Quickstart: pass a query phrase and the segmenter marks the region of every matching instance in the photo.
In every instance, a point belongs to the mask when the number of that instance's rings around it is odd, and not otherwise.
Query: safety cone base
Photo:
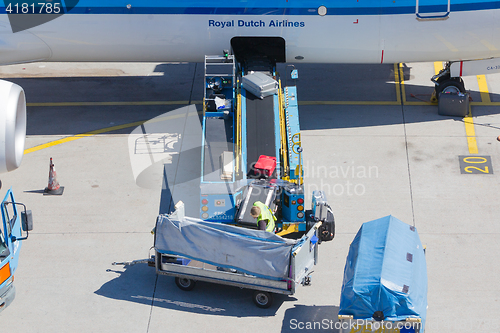
[[[64,187],[62,186],[61,186],[56,190],[50,190],[47,186],[44,190],[44,195],[62,195],[64,191]]]

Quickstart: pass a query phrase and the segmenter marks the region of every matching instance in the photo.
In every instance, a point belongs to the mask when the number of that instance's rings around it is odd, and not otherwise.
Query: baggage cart
[[[318,253],[318,240],[317,233],[322,222],[317,223],[312,229],[299,240],[284,239],[272,233],[205,221],[184,216],[184,205],[178,202],[175,213],[158,217],[155,229],[155,255],[149,259],[114,264],[132,265],[139,263],[146,263],[156,268],[157,274],[175,277],[175,283],[181,290],[188,291],[193,289],[197,281],[203,281],[255,290],[252,300],[259,308],[268,308],[272,303],[274,294],[294,295],[297,285],[310,285],[313,266],[317,263]]]
[[[354,332],[423,333],[424,329],[427,309],[427,277],[425,253],[415,227],[405,224],[391,215],[371,222],[364,223],[351,243],[345,266],[339,313],[340,333]]]

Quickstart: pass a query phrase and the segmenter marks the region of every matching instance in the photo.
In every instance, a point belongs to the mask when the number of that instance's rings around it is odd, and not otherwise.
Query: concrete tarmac
[[[150,232],[159,212],[169,212],[177,199],[186,202],[190,216],[198,213],[201,145],[200,102],[203,96],[203,64],[72,64],[42,63],[0,67],[0,76],[24,87],[28,104],[27,150],[20,169],[2,176],[3,191],[12,186],[17,199],[33,211],[34,229],[22,246],[19,267],[15,276],[16,300],[0,314],[3,331],[36,332],[339,332],[335,329],[346,256],[349,245],[362,223],[391,214],[416,228],[426,249],[428,277],[428,308],[425,332],[492,332],[498,329],[500,259],[498,190],[500,170],[500,76],[492,75],[463,78],[472,98],[470,118],[438,116],[438,107],[428,102],[434,86],[429,80],[438,64],[366,65],[296,65],[299,71],[298,89],[307,203],[314,189],[324,190],[335,214],[337,232],[334,241],[321,244],[319,261],[310,287],[299,287],[295,296],[276,296],[273,307],[259,310],[251,301],[252,291],[200,282],[190,293],[179,290],[172,277],[156,276],[154,269],[145,265],[122,267],[111,263],[147,258],[154,239]],[[63,196],[43,196],[47,184],[50,156],[54,160],[58,181],[65,188]],[[488,169],[473,163],[460,168],[464,161],[478,161],[484,155],[492,163]],[[287,67],[279,66],[283,76]],[[315,324],[316,329],[304,329]]]

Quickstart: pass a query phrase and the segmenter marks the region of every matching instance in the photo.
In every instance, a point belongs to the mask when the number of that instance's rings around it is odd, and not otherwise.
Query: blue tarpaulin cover
[[[427,276],[425,254],[416,229],[392,216],[387,216],[382,218],[363,224],[351,244],[346,262],[340,304],[339,315],[352,315],[354,319],[371,320],[373,315],[376,311],[382,311],[386,321],[395,321],[404,320],[408,317],[421,318],[422,322],[421,333],[424,327],[427,307]]]

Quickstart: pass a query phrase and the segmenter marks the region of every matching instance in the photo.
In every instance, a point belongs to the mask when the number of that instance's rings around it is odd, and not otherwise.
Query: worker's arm
[[[267,224],[267,220],[260,220],[258,223],[258,229],[261,230],[266,231]]]

